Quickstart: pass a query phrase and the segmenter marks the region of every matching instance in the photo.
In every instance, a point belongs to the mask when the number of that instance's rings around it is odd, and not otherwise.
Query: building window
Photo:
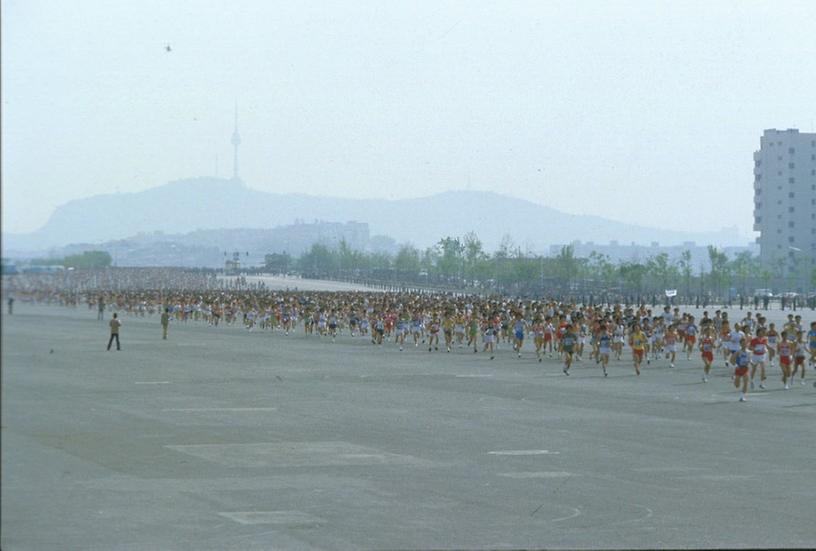
[[[791,228],[795,227],[794,221],[789,221],[788,223],[788,227]]]
[[[794,240],[794,236],[789,236],[788,238],[788,242],[790,243],[794,243],[795,239]]]
[[[788,212],[791,213],[795,212],[795,208],[792,206],[788,208]]]
[[[791,177],[788,179],[788,183],[792,184],[795,183],[795,178]]]
[[[793,192],[789,192],[788,195],[789,198],[793,198],[795,197],[795,193]]]
[[[762,217],[760,216],[756,216],[755,219],[755,223],[760,224],[762,220]],[[816,228],[814,228],[814,233],[816,233]]]
[[[788,168],[790,169],[794,169],[795,167],[795,163],[792,163],[792,162],[788,164]]]
[[[792,147],[788,149],[788,153],[791,155],[795,154],[795,148]]]

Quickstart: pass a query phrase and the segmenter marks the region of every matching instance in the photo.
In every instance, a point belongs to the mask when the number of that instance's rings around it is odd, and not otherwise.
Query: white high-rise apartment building
[[[760,246],[760,258],[763,265],[786,278],[794,279],[798,286],[807,285],[806,280],[816,265],[816,133],[800,133],[797,129],[777,130],[765,130],[760,140],[760,149],[754,153],[754,203],[754,229],[760,232],[757,242]]]

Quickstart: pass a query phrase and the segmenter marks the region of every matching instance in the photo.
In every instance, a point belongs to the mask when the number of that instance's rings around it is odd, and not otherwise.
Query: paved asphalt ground
[[[400,354],[393,344],[379,348],[362,339],[327,340],[192,324],[172,324],[169,341],[161,341],[158,319],[124,318],[121,352],[106,352],[107,323],[96,321],[94,312],[17,304],[14,315],[2,317],[2,550],[190,550],[459,548],[816,547],[816,390],[810,384],[783,391],[775,369],[768,388],[740,404],[725,367],[719,366],[712,381],[703,385],[698,361],[646,367],[637,379],[629,361],[613,364],[608,379],[585,361],[565,377],[556,360],[535,363],[530,350],[518,361],[505,345],[495,360],[462,350],[434,353],[412,347]]]

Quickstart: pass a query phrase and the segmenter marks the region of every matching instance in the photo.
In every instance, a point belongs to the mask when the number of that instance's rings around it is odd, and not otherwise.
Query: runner
[[[776,350],[778,345],[779,334],[776,330],[774,323],[770,323],[768,329],[767,333],[768,345],[768,364],[770,368],[774,368],[774,359],[776,354]]]
[[[523,345],[525,336],[525,329],[527,325],[526,321],[521,316],[521,314],[517,314],[513,323],[513,348],[517,353],[517,357],[521,359],[521,349]]]
[[[754,378],[758,366],[760,373],[760,378],[759,389],[765,389],[764,382],[766,378],[765,371],[765,364],[767,345],[767,340],[764,329],[759,328],[757,334],[750,342],[750,347],[753,354],[751,364],[750,383],[752,391],[754,388]]]
[[[577,333],[577,329],[575,325],[566,326],[566,329],[561,341],[561,347],[564,358],[565,365],[563,371],[565,375],[569,375],[569,370],[573,360],[573,356],[578,338]]]
[[[435,314],[434,315],[429,325],[429,334],[430,332],[428,352],[432,352],[432,348],[438,351],[439,337],[440,324],[439,320]]]
[[[484,347],[485,352],[490,351],[490,360],[493,360],[495,355],[495,350],[494,346],[499,331],[494,325],[494,321],[489,321],[485,323],[485,328],[483,333]]]
[[[687,357],[687,361],[691,361],[691,355],[695,346],[696,342],[698,329],[694,322],[695,322],[695,317],[689,314],[685,334],[684,346]]]
[[[665,349],[667,358],[670,359],[670,368],[675,368],[675,363],[674,365],[677,349],[677,342],[678,336],[676,330],[676,324],[672,324],[667,330],[665,336]]]
[[[632,349],[634,367],[638,377],[640,374],[640,367],[646,350],[647,342],[647,338],[641,329],[639,324],[635,323],[632,328],[629,339],[629,344]]]
[[[604,377],[608,377],[607,368],[611,352],[612,334],[607,327],[603,327],[599,329],[598,340],[598,353],[603,371]]]
[[[747,348],[746,340],[743,338],[740,342],[740,348],[732,357],[735,365],[734,378],[734,384],[735,388],[740,388],[740,383],[742,386],[741,395],[738,401],[743,402],[747,401],[748,383],[748,373],[750,358]]]
[[[787,330],[783,330],[780,336],[780,340],[777,348],[777,352],[779,359],[780,367],[783,373],[783,378],[784,388],[789,391],[790,388],[790,383],[793,377],[791,371],[793,351],[792,343],[788,338],[788,334]]]
[[[796,340],[794,346],[794,365],[791,378],[792,382],[796,375],[797,371],[801,372],[800,384],[805,386],[805,361],[808,355],[804,339],[804,334],[801,330],[796,332]]]
[[[708,382],[708,376],[714,359],[715,337],[715,329],[711,326],[709,326],[704,329],[702,338],[699,346],[704,364],[704,373],[702,379],[704,383]]]

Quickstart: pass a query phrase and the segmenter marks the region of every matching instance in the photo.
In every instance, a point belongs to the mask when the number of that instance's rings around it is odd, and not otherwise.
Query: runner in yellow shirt
[[[632,331],[630,334],[629,343],[632,348],[633,354],[633,360],[636,373],[639,377],[640,373],[640,366],[642,362],[647,343],[647,337],[641,330],[640,325],[636,323],[633,326]]]

